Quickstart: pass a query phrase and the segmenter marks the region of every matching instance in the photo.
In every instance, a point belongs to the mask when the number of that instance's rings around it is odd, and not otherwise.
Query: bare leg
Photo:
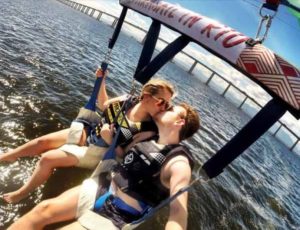
[[[9,203],[16,203],[26,197],[35,189],[39,186],[46,182],[52,173],[55,168],[60,167],[69,167],[74,166],[78,163],[78,159],[74,156],[70,154],[68,154],[61,150],[57,149],[58,150],[53,150],[46,152],[48,153],[43,154],[34,171],[31,177],[21,188],[17,190],[3,195],[4,200]]]
[[[52,149],[55,149],[61,146],[66,143],[67,137],[68,137],[69,129],[65,129],[60,131],[48,134],[30,141],[29,142],[10,151],[6,153],[0,155],[0,162],[3,161],[7,161],[12,162],[16,160],[20,157],[31,156],[39,155],[43,153]]]
[[[18,220],[12,225],[7,230],[18,230],[22,229],[31,230],[38,230],[42,229],[47,225],[64,221],[75,219],[76,215],[77,207],[79,196],[80,186],[73,188],[68,190],[62,194],[55,198],[43,201],[39,204],[32,210]]]

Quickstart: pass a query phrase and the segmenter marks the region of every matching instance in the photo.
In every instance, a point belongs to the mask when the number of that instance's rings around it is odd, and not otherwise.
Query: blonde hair
[[[175,94],[175,89],[172,83],[163,79],[154,78],[154,79],[149,80],[143,87],[141,93],[143,95],[145,93],[152,95],[156,95],[160,92],[164,90],[165,90],[169,91],[172,96]]]

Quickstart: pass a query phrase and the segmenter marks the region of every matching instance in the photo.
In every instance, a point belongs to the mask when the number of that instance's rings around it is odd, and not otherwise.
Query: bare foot
[[[13,156],[12,156],[11,152],[6,152],[8,153],[0,153],[0,162],[13,162],[17,160],[17,157]]]
[[[12,204],[17,203],[21,200],[28,196],[30,194],[24,194],[20,192],[18,190],[13,192],[7,193],[2,195],[2,199],[3,199],[8,203]]]

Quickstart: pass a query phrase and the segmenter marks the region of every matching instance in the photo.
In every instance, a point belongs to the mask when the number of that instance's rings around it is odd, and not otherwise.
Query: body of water
[[[4,152],[36,137],[68,127],[82,105],[87,101],[94,82],[94,72],[104,57],[107,47],[107,42],[113,31],[111,27],[99,22],[54,0],[1,0],[0,25],[0,152]],[[188,230],[208,229],[300,229],[300,223],[300,175],[300,158],[291,152],[269,134],[265,134],[240,157],[236,160],[217,178],[205,184],[197,184],[190,193]],[[159,75],[175,83],[179,92],[178,101],[186,101],[197,107],[201,116],[202,124],[201,130],[186,144],[190,147],[199,165],[203,164],[247,123],[249,119],[245,114],[199,81],[175,65],[171,63],[160,70]],[[91,171],[75,168],[57,169],[48,182],[18,204],[10,205],[0,200],[0,229],[5,229],[15,220],[21,216],[42,200],[56,195],[73,186],[79,184]],[[141,45],[131,37],[121,34],[113,52],[107,87],[111,95],[129,92],[131,78],[141,50]],[[31,174],[38,158],[22,158],[12,164],[0,163],[0,195],[19,188]],[[150,223],[142,225],[139,229],[162,229],[167,218],[167,209],[160,212]]]

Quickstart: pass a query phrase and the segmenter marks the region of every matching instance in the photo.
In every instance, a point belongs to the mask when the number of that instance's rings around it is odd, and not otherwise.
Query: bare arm
[[[110,125],[106,123],[102,126],[100,133],[102,139],[109,145],[111,145],[113,140],[114,132],[114,126],[112,125]]]
[[[174,195],[177,192],[182,188],[188,185],[190,181],[191,177],[191,169],[189,165],[188,159],[182,155],[178,155],[167,162],[162,171],[162,179],[167,178],[164,184],[170,187],[170,196]],[[170,211],[168,221],[165,227],[166,230],[183,230],[187,229],[187,218],[188,216],[187,209],[188,193],[186,192],[177,197],[174,201],[171,202],[170,207]]]
[[[104,111],[105,107],[104,105],[108,99],[108,97],[106,89],[106,82],[105,84],[106,77],[108,73],[108,71],[105,72],[104,77],[103,74],[102,69],[98,68],[96,71],[95,76],[96,74],[96,78],[103,78],[102,81],[99,92],[98,91],[97,100],[97,104],[101,111]]]
[[[114,126],[112,125],[106,124],[105,123],[101,129],[100,134],[103,140],[109,145],[111,145],[113,140],[114,130]],[[124,153],[124,152],[123,148],[119,146],[118,145],[115,149],[116,153],[118,157],[122,157]]]
[[[107,70],[103,76],[103,73],[101,69],[97,69],[96,73],[96,77],[103,77],[103,79],[98,93],[97,96],[97,105],[100,110],[103,111],[107,108],[108,105],[116,101],[118,101],[123,100],[123,99],[126,95],[121,96],[110,99],[109,98],[107,94],[106,85],[106,76],[107,76],[109,72]]]
[[[117,97],[116,97],[109,99],[105,102],[104,103],[104,109],[106,109],[110,104],[114,102],[121,101],[125,100],[127,97],[126,93],[125,95],[124,95]]]

